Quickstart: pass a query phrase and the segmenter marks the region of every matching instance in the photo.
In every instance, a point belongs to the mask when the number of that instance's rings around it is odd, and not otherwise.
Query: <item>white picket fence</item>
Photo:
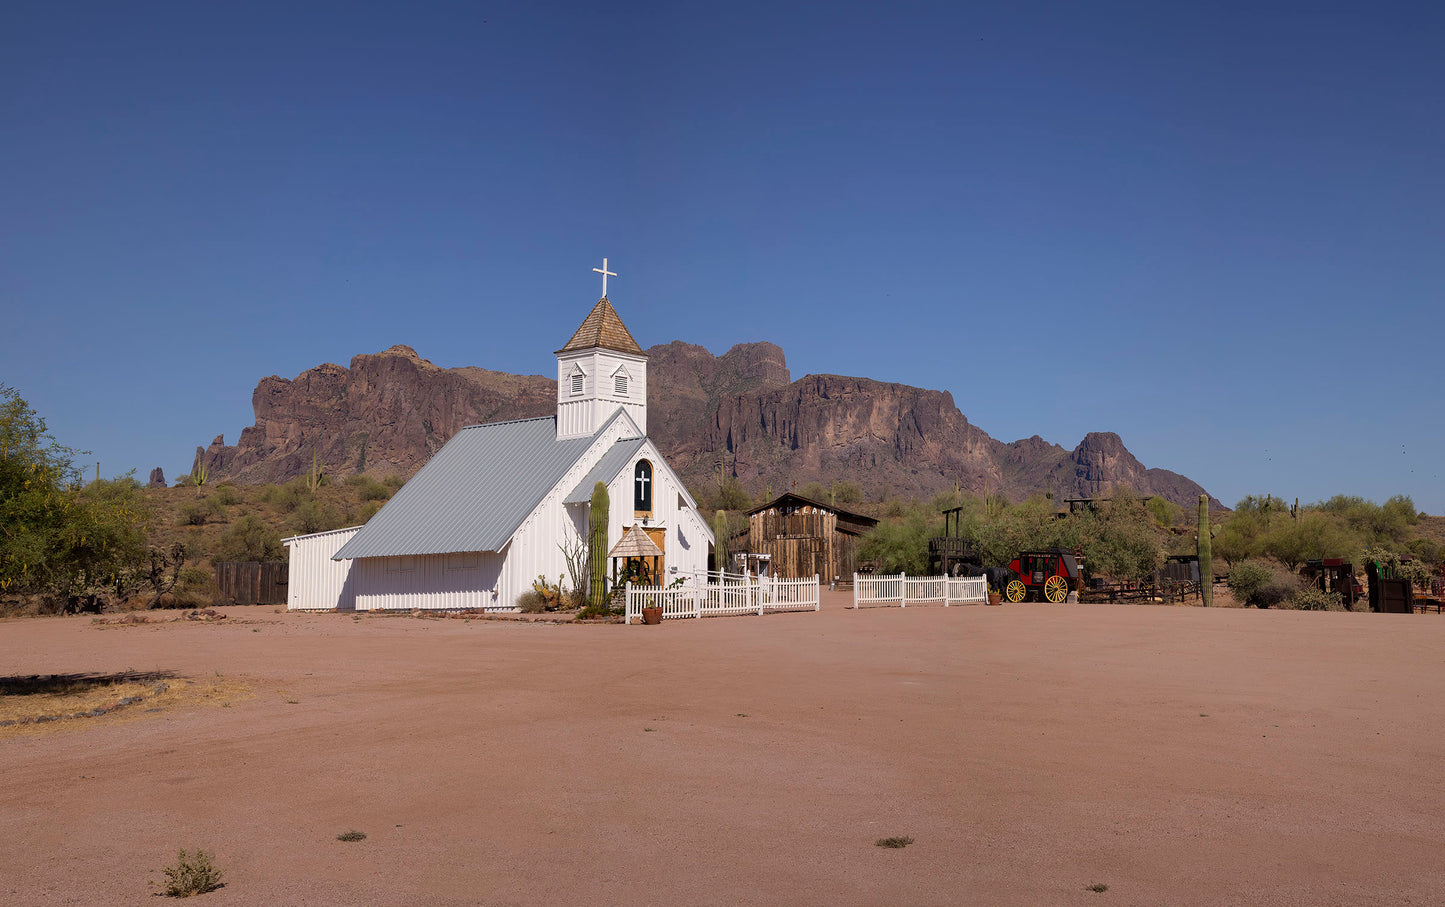
[[[981,604],[987,601],[987,579],[983,577],[956,577],[940,576],[910,577],[905,574],[891,575],[865,575],[854,573],[853,608],[872,606],[893,606],[906,607],[911,604],[942,603],[945,607],[962,604]]]
[[[788,611],[815,610],[820,609],[819,578],[785,579],[745,574],[712,573],[690,575],[681,584],[672,587],[642,586],[629,583],[626,587],[625,623],[640,620],[643,607],[662,607],[663,619],[698,618]]]

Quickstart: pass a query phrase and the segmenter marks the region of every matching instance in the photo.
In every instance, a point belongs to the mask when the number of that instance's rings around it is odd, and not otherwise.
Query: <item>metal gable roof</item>
[[[462,429],[350,540],[332,557],[339,559],[501,550],[530,513],[596,440],[596,435],[557,441],[555,416],[474,426]]]
[[[564,504],[589,503],[596,482],[601,481],[608,485],[646,442],[644,438],[621,439],[609,448],[598,463],[565,499]]]

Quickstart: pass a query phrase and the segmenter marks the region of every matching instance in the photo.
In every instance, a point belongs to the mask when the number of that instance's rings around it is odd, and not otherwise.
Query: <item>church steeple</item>
[[[603,296],[598,302],[568,342],[557,354],[597,347],[641,356],[642,350],[621,320],[607,297]]]
[[[605,294],[596,304],[565,346],[556,352],[558,363],[558,395],[557,428],[559,440],[593,435],[619,409],[626,411],[642,431],[646,432],[646,356],[621,320]]]

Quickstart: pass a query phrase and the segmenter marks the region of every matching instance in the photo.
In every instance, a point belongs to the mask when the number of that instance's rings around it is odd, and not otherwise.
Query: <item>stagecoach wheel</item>
[[[1019,579],[1013,579],[1005,586],[1005,596],[1007,600],[1013,603],[1018,603],[1024,601],[1027,595],[1027,588]]]
[[[1048,578],[1044,584],[1044,594],[1048,601],[1055,604],[1062,603],[1066,600],[1068,592],[1068,583],[1064,577],[1056,575]]]

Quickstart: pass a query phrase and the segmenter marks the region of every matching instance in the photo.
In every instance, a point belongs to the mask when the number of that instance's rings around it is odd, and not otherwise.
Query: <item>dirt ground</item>
[[[1445,617],[1073,604],[845,611],[845,596],[827,596],[819,613],[612,626],[275,613],[269,608],[227,608],[227,621],[99,626],[86,617],[0,621],[0,678],[52,673],[165,675],[171,693],[193,684],[207,694],[16,730],[0,738],[0,902],[9,905],[147,905],[178,848],[206,848],[227,879],[206,905],[716,904],[1261,905],[1442,904],[1445,887]],[[874,846],[890,835],[915,839],[902,850]],[[351,829],[368,835],[357,843],[336,840]]]

